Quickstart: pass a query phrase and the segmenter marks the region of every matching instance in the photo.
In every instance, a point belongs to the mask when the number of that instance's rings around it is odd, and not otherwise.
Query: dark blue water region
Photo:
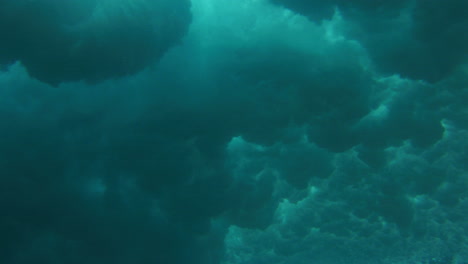
[[[258,0],[0,0],[0,263],[139,264],[468,264],[468,18],[468,1],[460,0],[343,1]]]

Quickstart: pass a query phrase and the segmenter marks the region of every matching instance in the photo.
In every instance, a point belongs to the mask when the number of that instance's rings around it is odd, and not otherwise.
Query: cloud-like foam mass
[[[190,9],[190,2],[186,0],[169,1],[165,0],[150,1],[146,0],[129,1],[125,0],[82,0],[58,1],[52,0],[30,1],[21,0],[17,1],[8,0],[0,2],[0,30],[3,36],[0,46],[0,63],[7,64],[19,60],[27,69],[30,75],[40,80],[54,85],[66,81],[80,81],[95,82],[135,73],[152,64],[157,60],[171,47],[180,42],[191,20]]]
[[[432,82],[438,82],[452,73],[458,66],[466,61],[468,50],[468,38],[465,32],[468,25],[468,19],[464,11],[468,8],[466,1],[462,0],[439,1],[435,0],[428,1],[424,0],[411,1],[407,0],[385,1],[352,1],[330,0],[326,1],[280,0],[270,0],[274,3],[283,5],[306,16],[314,21],[330,20],[337,11],[346,19],[347,36],[359,40],[366,48],[378,69],[387,74],[399,74],[404,77]]]
[[[0,71],[0,183],[0,262],[8,264],[31,263],[126,263],[203,264],[302,263],[468,264],[468,162],[468,65],[461,47],[452,38],[434,57],[452,53],[460,60],[433,80],[425,77],[428,72],[423,63],[407,68],[424,75],[413,76],[399,68],[385,68],[396,60],[389,51],[402,43],[422,41],[426,48],[437,44],[423,41],[422,35],[435,40],[440,34],[450,35],[458,22],[454,19],[440,25],[435,22],[435,13],[447,8],[438,2],[396,1],[391,3],[358,1],[322,1],[306,2],[258,0],[192,0],[189,16],[184,1],[89,1],[62,3],[51,1],[2,1],[0,33],[8,37],[0,46],[12,45],[18,53],[0,52],[1,60],[10,63]],[[96,69],[98,78],[76,72],[80,77],[63,79],[69,69],[56,67],[55,60],[42,62],[48,78],[35,74],[25,58],[36,59],[38,47],[18,40],[35,39],[43,45],[52,39],[69,41],[61,33],[72,31],[74,36],[70,43],[58,46],[83,50],[90,36],[108,35],[88,49],[106,50],[111,54],[130,56],[126,48],[134,46],[137,57],[148,51],[138,45],[159,49],[158,62],[147,68],[149,60],[125,74],[116,74],[117,64],[102,61],[98,55],[88,70]],[[403,17],[412,21],[402,32],[380,32],[381,26],[390,22],[399,24]],[[31,15],[36,19],[35,23],[23,20],[25,31],[12,32],[9,23]],[[59,49],[52,57],[70,65],[77,63]],[[156,32],[169,32],[170,45],[161,46],[164,40],[149,37]],[[147,21],[155,21],[158,31],[143,32]],[[417,49],[402,59],[413,60],[422,50]],[[113,32],[125,25],[136,28]],[[149,16],[150,12],[162,12],[160,17]],[[83,42],[75,42],[78,34]]]

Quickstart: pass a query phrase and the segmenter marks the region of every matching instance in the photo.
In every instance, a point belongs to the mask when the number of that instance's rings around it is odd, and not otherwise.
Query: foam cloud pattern
[[[462,47],[453,39],[433,57],[455,54],[460,58],[434,80],[426,78],[427,67],[413,65],[411,69],[425,74],[411,76],[400,68],[385,68],[395,60],[388,49],[441,34],[451,35],[465,18],[445,20],[433,36],[435,13],[428,6],[417,16],[414,7],[433,4],[437,12],[449,7],[435,1],[420,2],[386,1],[312,1],[288,1],[252,0],[193,0],[190,4],[191,20],[183,8],[154,19],[169,19],[160,32],[179,34],[177,21],[191,22],[177,45],[163,46],[140,26],[148,21],[148,12],[186,6],[184,1],[68,1],[70,2],[36,1],[1,1],[1,12],[11,17],[0,16],[0,34],[11,36],[1,43],[1,60],[9,64],[0,70],[0,262],[8,264],[39,263],[75,263],[254,264],[367,263],[400,264],[468,264],[468,152],[468,70]],[[80,74],[73,78],[64,78],[68,69],[58,70],[53,59],[44,78],[32,71],[26,60],[36,58],[37,46],[17,40],[66,41],[58,47],[82,50],[88,43],[70,41],[59,32],[79,29],[88,38],[97,32],[107,32],[108,36],[86,51],[97,47],[127,56],[126,47],[136,47],[134,57],[147,52],[140,45],[148,45],[165,53],[137,69],[116,75],[115,64],[97,62],[89,66],[97,75]],[[401,12],[416,21],[392,37],[379,29]],[[14,34],[9,24],[32,14],[38,21],[25,21],[24,30],[36,24],[37,30]],[[44,54],[74,65],[75,61],[59,49],[56,55]],[[127,32],[134,34],[110,47],[108,41]],[[105,20],[116,16],[125,15],[123,20]],[[135,30],[123,27],[119,22],[129,23]],[[48,15],[57,7],[56,17]],[[372,42],[382,37],[381,45]]]
[[[77,81],[96,82],[135,73],[154,63],[171,47],[179,43],[191,22],[190,2],[186,0],[170,1],[165,0],[151,1],[144,0],[130,1],[123,0],[115,1],[108,0],[60,1],[51,0],[37,1],[7,1],[0,2],[0,30],[4,36],[0,48],[0,63],[7,64],[19,60],[27,69],[30,75],[42,81],[55,85],[61,82]]]
[[[410,1],[406,0],[388,1],[352,1],[330,0],[324,1],[280,0],[270,0],[274,3],[280,4],[306,16],[312,20],[318,22],[332,18],[337,12],[346,18],[347,36],[359,40],[366,48],[379,70],[391,74],[396,74],[413,79],[434,82],[440,81],[451,73],[466,60],[468,38],[464,32],[468,24],[468,20],[464,11],[467,7],[466,1],[460,0],[452,0],[444,2],[433,0],[428,1],[424,0]]]

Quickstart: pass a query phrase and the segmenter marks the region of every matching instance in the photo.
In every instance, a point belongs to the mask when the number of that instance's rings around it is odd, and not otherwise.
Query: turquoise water
[[[461,0],[398,0],[394,1],[296,0],[0,0],[0,211],[0,263],[179,264],[349,264],[468,264],[468,33],[468,2]]]

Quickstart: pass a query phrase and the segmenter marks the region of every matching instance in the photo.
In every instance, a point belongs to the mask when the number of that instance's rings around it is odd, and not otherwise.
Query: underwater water
[[[467,0],[401,0],[389,1],[335,0],[0,0],[0,264],[46,263],[139,264],[468,264],[468,14]]]

